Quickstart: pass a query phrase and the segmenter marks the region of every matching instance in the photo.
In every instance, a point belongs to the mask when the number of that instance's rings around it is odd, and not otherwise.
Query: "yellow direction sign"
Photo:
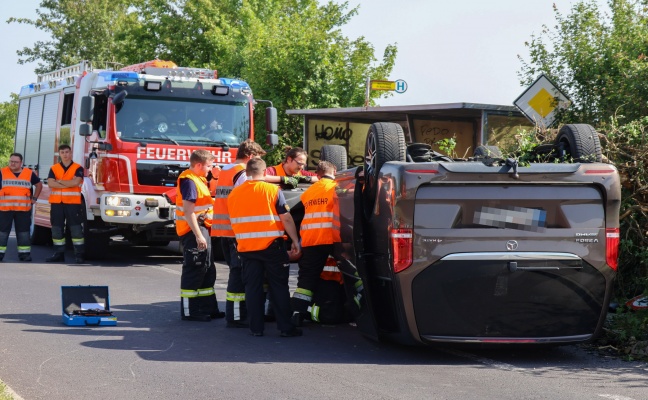
[[[542,73],[532,85],[523,92],[513,103],[530,121],[541,126],[548,127],[552,125],[555,120],[557,112],[561,109],[567,108],[571,103],[568,97],[563,93]]]
[[[396,89],[396,82],[394,81],[374,80],[370,80],[370,86],[371,90],[383,90],[392,91]]]

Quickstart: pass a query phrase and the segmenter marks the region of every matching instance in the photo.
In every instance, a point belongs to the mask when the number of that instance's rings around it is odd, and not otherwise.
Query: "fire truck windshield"
[[[231,147],[235,147],[250,136],[250,116],[249,103],[232,101],[204,102],[185,99],[147,98],[143,97],[129,96],[119,107],[116,115],[117,135],[122,141],[147,142],[153,142],[160,141],[178,144],[208,146],[213,142],[215,146],[225,144]]]

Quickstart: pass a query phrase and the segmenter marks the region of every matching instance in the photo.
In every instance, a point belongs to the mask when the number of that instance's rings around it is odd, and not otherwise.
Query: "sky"
[[[403,94],[395,93],[389,98],[376,101],[382,106],[433,104],[460,102],[509,105],[524,91],[518,75],[522,65],[517,55],[528,61],[528,49],[524,44],[534,34],[539,35],[544,24],[552,28],[555,24],[552,2],[565,16],[577,0],[458,0],[451,1],[434,0],[349,0],[350,8],[360,5],[359,12],[342,30],[351,40],[363,35],[374,46],[376,58],[380,60],[387,44],[396,44],[398,49],[396,63],[389,80],[405,80],[408,90]],[[0,102],[9,100],[10,92],[18,93],[21,86],[35,81],[34,64],[19,65],[16,51],[24,47],[32,47],[35,42],[49,39],[44,33],[28,25],[5,23],[9,17],[35,18],[40,0],[5,1],[0,10],[0,56],[6,63],[2,68],[4,78],[0,80]],[[598,0],[598,4],[606,4],[605,0]]]

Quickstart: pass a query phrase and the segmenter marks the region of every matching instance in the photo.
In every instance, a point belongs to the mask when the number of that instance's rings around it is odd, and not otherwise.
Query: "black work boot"
[[[83,264],[85,261],[83,255],[76,255],[75,258],[75,263],[78,264]]]
[[[62,253],[55,253],[51,256],[46,258],[45,262],[63,262],[65,261],[64,254]]]
[[[25,262],[31,262],[32,260],[31,255],[29,254],[20,254],[19,256],[19,260]]]
[[[303,326],[304,317],[303,317],[299,311],[294,311],[292,316],[291,317],[291,321],[296,327],[300,327]]]

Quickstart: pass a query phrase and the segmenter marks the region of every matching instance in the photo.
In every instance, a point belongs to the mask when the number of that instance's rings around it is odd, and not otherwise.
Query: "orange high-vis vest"
[[[67,204],[81,204],[81,185],[68,188],[51,188],[49,199],[49,203],[54,204],[62,203]],[[64,169],[60,163],[53,165],[51,168],[55,176],[55,180],[71,180],[75,178],[75,174],[78,168],[82,168],[79,164],[72,162],[67,170]]]
[[[330,244],[341,241],[340,234],[339,205],[336,190],[337,184],[334,180],[325,178],[315,183],[302,194],[301,201],[305,209],[305,213],[300,228],[301,243],[302,247]]]
[[[237,164],[231,168],[221,171],[214,192],[214,207],[212,225],[210,235],[213,237],[235,237],[230,221],[227,203],[227,198],[234,188],[234,179],[240,171],[246,170],[245,164]]]
[[[207,185],[206,178],[197,175],[189,168],[181,173],[178,178],[177,185],[176,212],[176,231],[179,237],[192,231],[187,221],[187,217],[184,212],[182,195],[180,189],[180,183],[181,179],[191,179],[195,184],[197,192],[197,198],[195,202],[194,213],[199,222],[202,217],[205,226],[209,229],[211,220],[213,202]]]
[[[227,201],[231,223],[237,242],[237,251],[242,252],[265,250],[276,239],[284,236],[284,226],[275,208],[279,193],[279,187],[263,181],[247,181],[232,190]]]
[[[1,169],[2,179],[2,187],[0,190],[0,211],[30,211],[32,206],[31,201],[31,185],[32,170],[25,167],[17,177],[8,166]]]
[[[288,176],[286,172],[283,167],[283,163],[280,164],[275,166],[274,167],[276,172],[275,176]],[[298,176],[302,175],[300,170],[298,173],[293,176]]]

